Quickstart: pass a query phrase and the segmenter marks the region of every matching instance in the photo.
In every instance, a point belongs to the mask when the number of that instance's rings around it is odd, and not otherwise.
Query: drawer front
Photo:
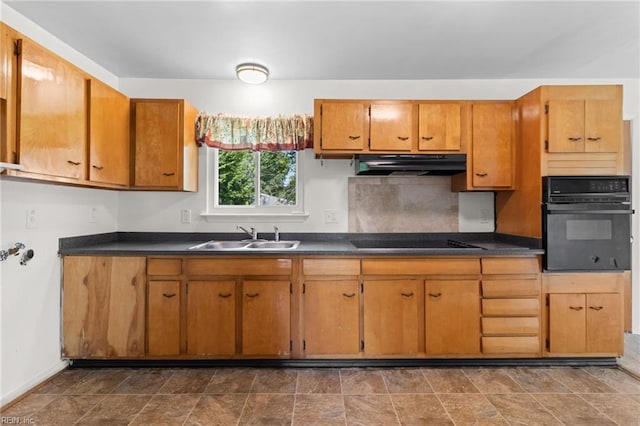
[[[360,275],[360,259],[303,259],[303,275]]]
[[[532,337],[482,337],[482,352],[485,354],[506,354],[510,353],[519,354],[540,354],[540,339],[537,337],[530,336]]]
[[[218,259],[209,258],[205,259],[187,259],[185,269],[187,274],[191,276],[198,275],[216,275],[220,276],[237,275],[241,276],[280,275],[290,275],[292,268],[292,260],[289,258],[275,258],[267,259],[263,258],[231,259]]]
[[[435,258],[413,259],[397,259],[381,258],[371,259],[362,259],[362,273],[367,275],[461,275],[480,274],[480,258]]]
[[[538,335],[539,331],[539,317],[484,317],[482,320],[482,331],[483,335]]]
[[[482,314],[489,316],[538,316],[540,313],[540,306],[539,299],[482,299]]]
[[[540,261],[538,257],[508,258],[482,258],[482,274],[533,274],[541,272]]]
[[[539,281],[535,279],[509,279],[505,280],[482,280],[482,293],[483,297],[487,298],[539,296],[540,288]]]
[[[147,258],[147,275],[180,275],[182,272],[182,258]]]

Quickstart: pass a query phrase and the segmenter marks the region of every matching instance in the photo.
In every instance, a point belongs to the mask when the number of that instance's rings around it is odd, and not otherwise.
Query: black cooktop
[[[471,249],[482,250],[482,248],[461,241],[448,239],[443,239],[441,240],[352,240],[351,243],[358,249]]]

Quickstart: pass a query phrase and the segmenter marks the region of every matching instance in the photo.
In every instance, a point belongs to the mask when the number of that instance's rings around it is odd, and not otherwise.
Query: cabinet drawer
[[[538,280],[524,279],[511,279],[507,280],[482,280],[482,294],[484,298],[516,297],[538,296],[539,294],[540,288]]]
[[[521,258],[482,258],[482,274],[532,274],[541,272],[540,262],[538,257],[525,257]]]
[[[261,258],[233,259],[216,259],[209,258],[205,259],[187,259],[185,270],[188,275],[239,275],[243,276],[274,275],[291,275],[292,261],[290,258],[273,258],[269,259]]]
[[[540,341],[538,337],[526,337],[482,337],[482,352],[486,354],[517,353],[540,353]]]
[[[178,258],[147,258],[147,275],[180,275],[182,272],[182,259]]]
[[[540,312],[540,305],[538,299],[531,298],[529,299],[482,299],[482,314],[490,316],[538,316]]]
[[[539,317],[484,317],[482,320],[482,331],[483,335],[537,335],[539,332]]]
[[[360,259],[303,259],[303,275],[360,275]]]
[[[378,258],[376,259],[362,259],[362,273],[368,275],[374,275],[378,274],[389,275],[459,275],[480,274],[480,258],[436,258],[414,259],[387,259]]]

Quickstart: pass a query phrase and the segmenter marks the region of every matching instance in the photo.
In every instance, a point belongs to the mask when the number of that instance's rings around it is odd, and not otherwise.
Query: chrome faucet
[[[238,225],[236,229],[241,230],[250,236],[252,240],[257,240],[258,238],[258,233],[256,229],[252,227],[251,228],[250,227],[251,231],[249,231],[243,227]]]
[[[278,227],[274,225],[274,238],[276,242],[280,241],[280,236],[279,229]]]

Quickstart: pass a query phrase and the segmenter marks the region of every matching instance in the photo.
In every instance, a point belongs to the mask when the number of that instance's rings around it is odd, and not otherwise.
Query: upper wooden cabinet
[[[320,102],[316,100],[315,107],[315,123],[322,123],[314,133],[314,145],[316,152],[331,151],[362,152],[368,144],[369,132],[369,110],[366,104],[359,102]]]
[[[462,112],[462,103],[419,103],[419,115],[418,146],[419,151],[459,151],[461,148],[461,138],[462,130],[461,126]]]
[[[18,67],[17,108],[17,146],[18,162],[23,165],[26,172],[76,179],[86,179],[86,129],[87,115],[86,88],[87,80],[81,71],[44,48],[28,39],[17,40]]]
[[[548,116],[548,152],[618,152],[622,135],[622,110],[621,99],[602,99],[560,100],[550,99],[547,103],[545,109]]]
[[[197,191],[198,185],[198,171],[197,146],[195,140],[195,123],[197,112],[186,100],[152,99],[131,99],[131,134],[133,162],[131,172],[131,185],[136,188],[141,189]]]
[[[372,103],[370,106],[370,128],[369,151],[376,151],[401,152],[411,152],[414,145],[414,132],[413,105],[410,103]]]
[[[89,180],[124,186],[128,186],[129,172],[129,98],[98,80],[92,79],[89,83]]]

